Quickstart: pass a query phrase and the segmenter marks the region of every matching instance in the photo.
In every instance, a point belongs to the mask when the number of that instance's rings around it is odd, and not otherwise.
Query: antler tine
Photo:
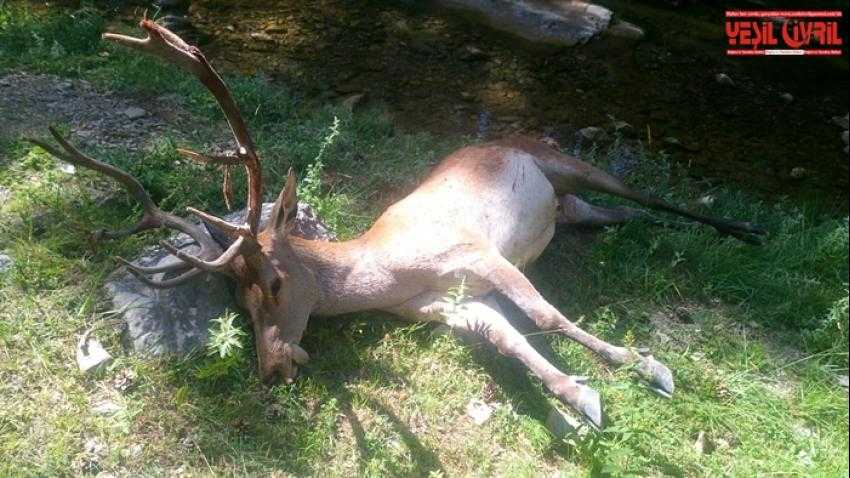
[[[192,266],[188,263],[182,260],[159,266],[140,266],[132,263],[121,257],[116,257],[115,259],[125,265],[128,269],[132,269],[142,274],[152,274],[184,271]]]
[[[227,210],[232,210],[232,202],[233,197],[230,170],[231,166],[242,164],[242,160],[238,156],[232,155],[208,155],[190,150],[181,148],[177,148],[176,152],[183,157],[202,164],[211,164],[220,165],[223,173],[222,191]]]
[[[243,237],[252,235],[249,229],[244,225],[236,225],[228,222],[218,217],[191,207],[186,207],[187,211],[197,216],[209,224],[217,228],[226,234],[231,237]]]
[[[178,249],[167,241],[160,241],[160,244],[165,248],[173,255],[197,268],[210,272],[221,272],[226,269],[230,262],[240,253],[242,248],[245,243],[245,237],[243,236],[237,239],[229,248],[216,259],[212,261],[206,261],[194,256],[188,254],[183,251]]]
[[[257,234],[261,210],[262,190],[262,176],[260,162],[246,125],[233,98],[224,82],[197,47],[188,44],[178,36],[167,29],[147,19],[143,19],[139,26],[149,34],[143,39],[118,34],[106,33],[102,38],[148,53],[158,56],[180,67],[196,76],[201,82],[215,97],[232,131],[237,144],[237,157],[246,168],[248,179],[248,208],[245,220],[246,225],[253,235]],[[190,152],[194,159],[213,157]]]
[[[142,272],[140,272],[133,268],[127,268],[131,273],[141,281],[152,288],[161,289],[168,289],[185,283],[204,272],[201,269],[193,268],[179,276],[159,281],[150,278]]]

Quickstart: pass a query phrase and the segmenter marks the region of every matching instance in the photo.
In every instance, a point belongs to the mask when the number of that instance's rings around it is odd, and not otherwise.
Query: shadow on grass
[[[181,392],[183,402],[191,406],[180,406],[178,412],[192,427],[199,451],[211,462],[243,462],[248,454],[254,466],[283,469],[298,474],[321,472],[323,462],[327,459],[326,441],[341,435],[342,419],[348,423],[358,456],[358,474],[366,474],[372,461],[382,461],[398,473],[419,476],[446,472],[438,454],[426,445],[398,413],[404,402],[390,404],[373,394],[352,391],[350,385],[370,382],[379,386],[404,386],[406,380],[379,360],[362,359],[368,350],[377,346],[390,331],[409,324],[394,321],[389,315],[367,321],[321,319],[311,322],[304,344],[311,350],[322,350],[294,385],[266,388],[257,381],[252,349],[243,352],[246,357],[237,369],[218,379],[198,379],[197,371],[208,358],[198,358],[178,363],[170,374],[172,386]],[[472,352],[469,367],[483,369],[493,380],[496,394],[512,403],[516,412],[543,423],[551,407],[548,397],[520,363],[500,355],[492,346],[482,343],[470,345]],[[377,433],[371,420],[363,421],[363,411],[382,417],[409,452],[409,464],[393,463],[384,444],[376,447],[369,433]],[[548,452],[567,458],[574,456],[574,451],[562,441],[553,440]],[[413,340],[424,348],[433,338],[429,326],[414,332]],[[533,341],[548,357],[555,355],[543,339]],[[368,327],[367,332],[354,339],[351,330],[361,326]]]

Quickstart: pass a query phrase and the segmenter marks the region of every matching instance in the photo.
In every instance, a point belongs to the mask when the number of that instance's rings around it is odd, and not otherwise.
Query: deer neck
[[[397,281],[382,262],[383,255],[373,248],[365,238],[361,238],[340,242],[330,242],[291,237],[288,241],[294,252],[315,277],[319,298],[313,310],[313,315],[328,316],[373,309],[382,309],[396,304],[407,299],[404,288],[399,288]]]

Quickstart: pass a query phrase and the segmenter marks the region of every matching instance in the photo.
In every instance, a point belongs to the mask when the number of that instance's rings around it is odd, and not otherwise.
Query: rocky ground
[[[136,150],[150,146],[154,140],[167,132],[173,136],[194,126],[188,124],[189,118],[176,107],[180,100],[167,95],[143,102],[107,91],[97,91],[88,81],[64,79],[49,75],[14,72],[0,77],[0,123],[3,127],[0,131],[0,139],[16,139],[22,136],[44,137],[48,126],[53,125],[69,128],[76,144]]]

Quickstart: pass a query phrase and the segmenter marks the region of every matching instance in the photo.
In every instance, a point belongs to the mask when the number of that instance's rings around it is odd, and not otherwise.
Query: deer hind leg
[[[674,214],[690,220],[712,226],[722,235],[730,235],[749,244],[761,244],[767,233],[765,229],[752,223],[706,216],[679,208],[657,197],[634,190],[618,179],[591,165],[556,151],[543,144],[526,140],[513,140],[512,144],[536,156],[538,165],[552,184],[558,194],[570,194],[588,190],[600,192],[628,199],[649,208]]]
[[[647,217],[643,211],[625,207],[611,208],[600,207],[588,203],[571,194],[565,194],[559,198],[559,203],[558,214],[556,219],[559,224],[593,227],[598,227],[618,225],[632,220]]]
[[[561,401],[581,414],[595,427],[601,428],[603,423],[603,414],[599,393],[584,384],[584,378],[567,375],[560,371],[536,351],[525,338],[507,320],[492,296],[468,301],[456,306],[450,304],[436,294],[425,294],[389,310],[410,320],[423,321],[441,321],[455,329],[478,335],[496,347],[501,354],[519,360]]]
[[[470,272],[479,278],[488,282],[499,292],[505,296],[517,306],[542,330],[558,331],[594,352],[608,362],[615,365],[636,364],[638,372],[642,378],[648,381],[653,389],[660,394],[667,397],[671,396],[674,390],[672,374],[667,367],[655,359],[648,353],[633,351],[627,348],[612,345],[585,331],[569,320],[553,306],[549,304],[520,271],[500,255],[493,253],[488,259],[474,265]]]

